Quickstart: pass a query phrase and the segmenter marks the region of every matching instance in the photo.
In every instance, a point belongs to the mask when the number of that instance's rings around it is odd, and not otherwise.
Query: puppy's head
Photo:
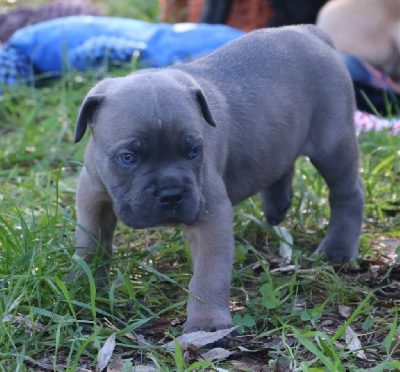
[[[77,120],[75,134],[75,142],[80,141],[89,123],[92,134],[92,146],[87,147],[92,153],[85,157],[85,167],[95,170],[112,199],[115,213],[126,225],[137,228],[142,228],[161,225],[173,225],[178,223],[191,224],[198,219],[204,209],[204,199],[202,193],[202,174],[204,154],[206,146],[203,140],[204,131],[206,126],[215,124],[203,92],[198,84],[183,73],[171,70],[137,73],[124,78],[106,79],[91,90],[84,101]]]

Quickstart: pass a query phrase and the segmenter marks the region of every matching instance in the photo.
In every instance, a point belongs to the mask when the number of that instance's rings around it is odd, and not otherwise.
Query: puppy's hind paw
[[[357,259],[357,249],[354,253],[354,251],[350,249],[348,250],[338,249],[332,250],[334,249],[326,249],[322,243],[317,250],[315,252],[316,255],[320,256],[324,259],[331,262],[341,264],[346,263],[353,259]]]

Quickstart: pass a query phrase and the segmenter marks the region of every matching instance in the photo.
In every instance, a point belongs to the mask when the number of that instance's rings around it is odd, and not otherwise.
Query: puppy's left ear
[[[200,88],[194,88],[192,91],[193,95],[194,93],[195,98],[198,103],[204,118],[210,125],[216,127],[216,124],[214,120],[208,105],[207,101],[203,92]]]
[[[97,111],[105,99],[105,95],[88,95],[85,99],[80,110],[76,124],[75,129],[74,142],[76,143],[80,141],[85,133],[87,128],[88,123],[90,127],[94,123],[96,116]]]

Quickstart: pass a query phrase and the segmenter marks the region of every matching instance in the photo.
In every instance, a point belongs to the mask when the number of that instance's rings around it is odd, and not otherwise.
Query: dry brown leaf
[[[3,317],[2,322],[5,322],[12,321],[12,324],[22,324],[26,326],[29,330],[35,329],[37,331],[43,330],[46,327],[42,324],[35,321],[32,325],[31,319],[29,315],[21,316],[20,316],[7,315]]]
[[[98,353],[96,371],[102,371],[107,365],[113,353],[115,346],[115,344],[116,332],[115,332],[111,334],[111,335],[106,341],[103,346],[99,351]]]
[[[335,323],[332,320],[328,319],[323,321],[318,325],[321,327],[325,327],[333,325]]]
[[[223,348],[213,348],[202,355],[202,356],[204,360],[213,361],[217,360],[224,359],[228,358],[233,352],[230,351]]]
[[[121,356],[122,355],[117,354],[113,359],[113,361],[107,365],[107,372],[121,372],[124,365],[124,361]]]
[[[356,334],[349,325],[346,329],[345,336],[347,347],[348,349],[352,351],[357,350],[356,354],[357,358],[363,359],[366,360],[367,358],[363,350],[359,350],[358,349],[362,348],[362,347],[361,343]]]
[[[236,326],[231,328],[227,329],[220,330],[215,332],[210,332],[200,331],[182,335],[177,338],[179,344],[187,343],[192,344],[198,347],[201,347],[211,343],[213,343],[221,339],[229,334],[236,329]],[[172,341],[165,345],[169,348],[175,350],[175,343],[176,342]]]
[[[343,317],[347,319],[350,317],[353,311],[351,307],[343,305],[339,305],[338,308],[339,314]]]
[[[189,365],[191,360],[194,360],[199,361],[203,360],[202,356],[203,352],[200,348],[190,343],[183,343],[179,346],[181,346],[182,354],[183,354],[183,358],[186,364]]]

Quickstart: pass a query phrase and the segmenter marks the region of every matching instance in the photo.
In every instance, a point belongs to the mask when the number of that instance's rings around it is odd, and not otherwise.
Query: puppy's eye
[[[189,157],[190,159],[194,159],[198,157],[200,153],[201,149],[200,147],[195,147],[191,149],[189,153]]]
[[[131,165],[135,163],[135,155],[132,153],[123,153],[118,156],[120,163],[124,165]]]

